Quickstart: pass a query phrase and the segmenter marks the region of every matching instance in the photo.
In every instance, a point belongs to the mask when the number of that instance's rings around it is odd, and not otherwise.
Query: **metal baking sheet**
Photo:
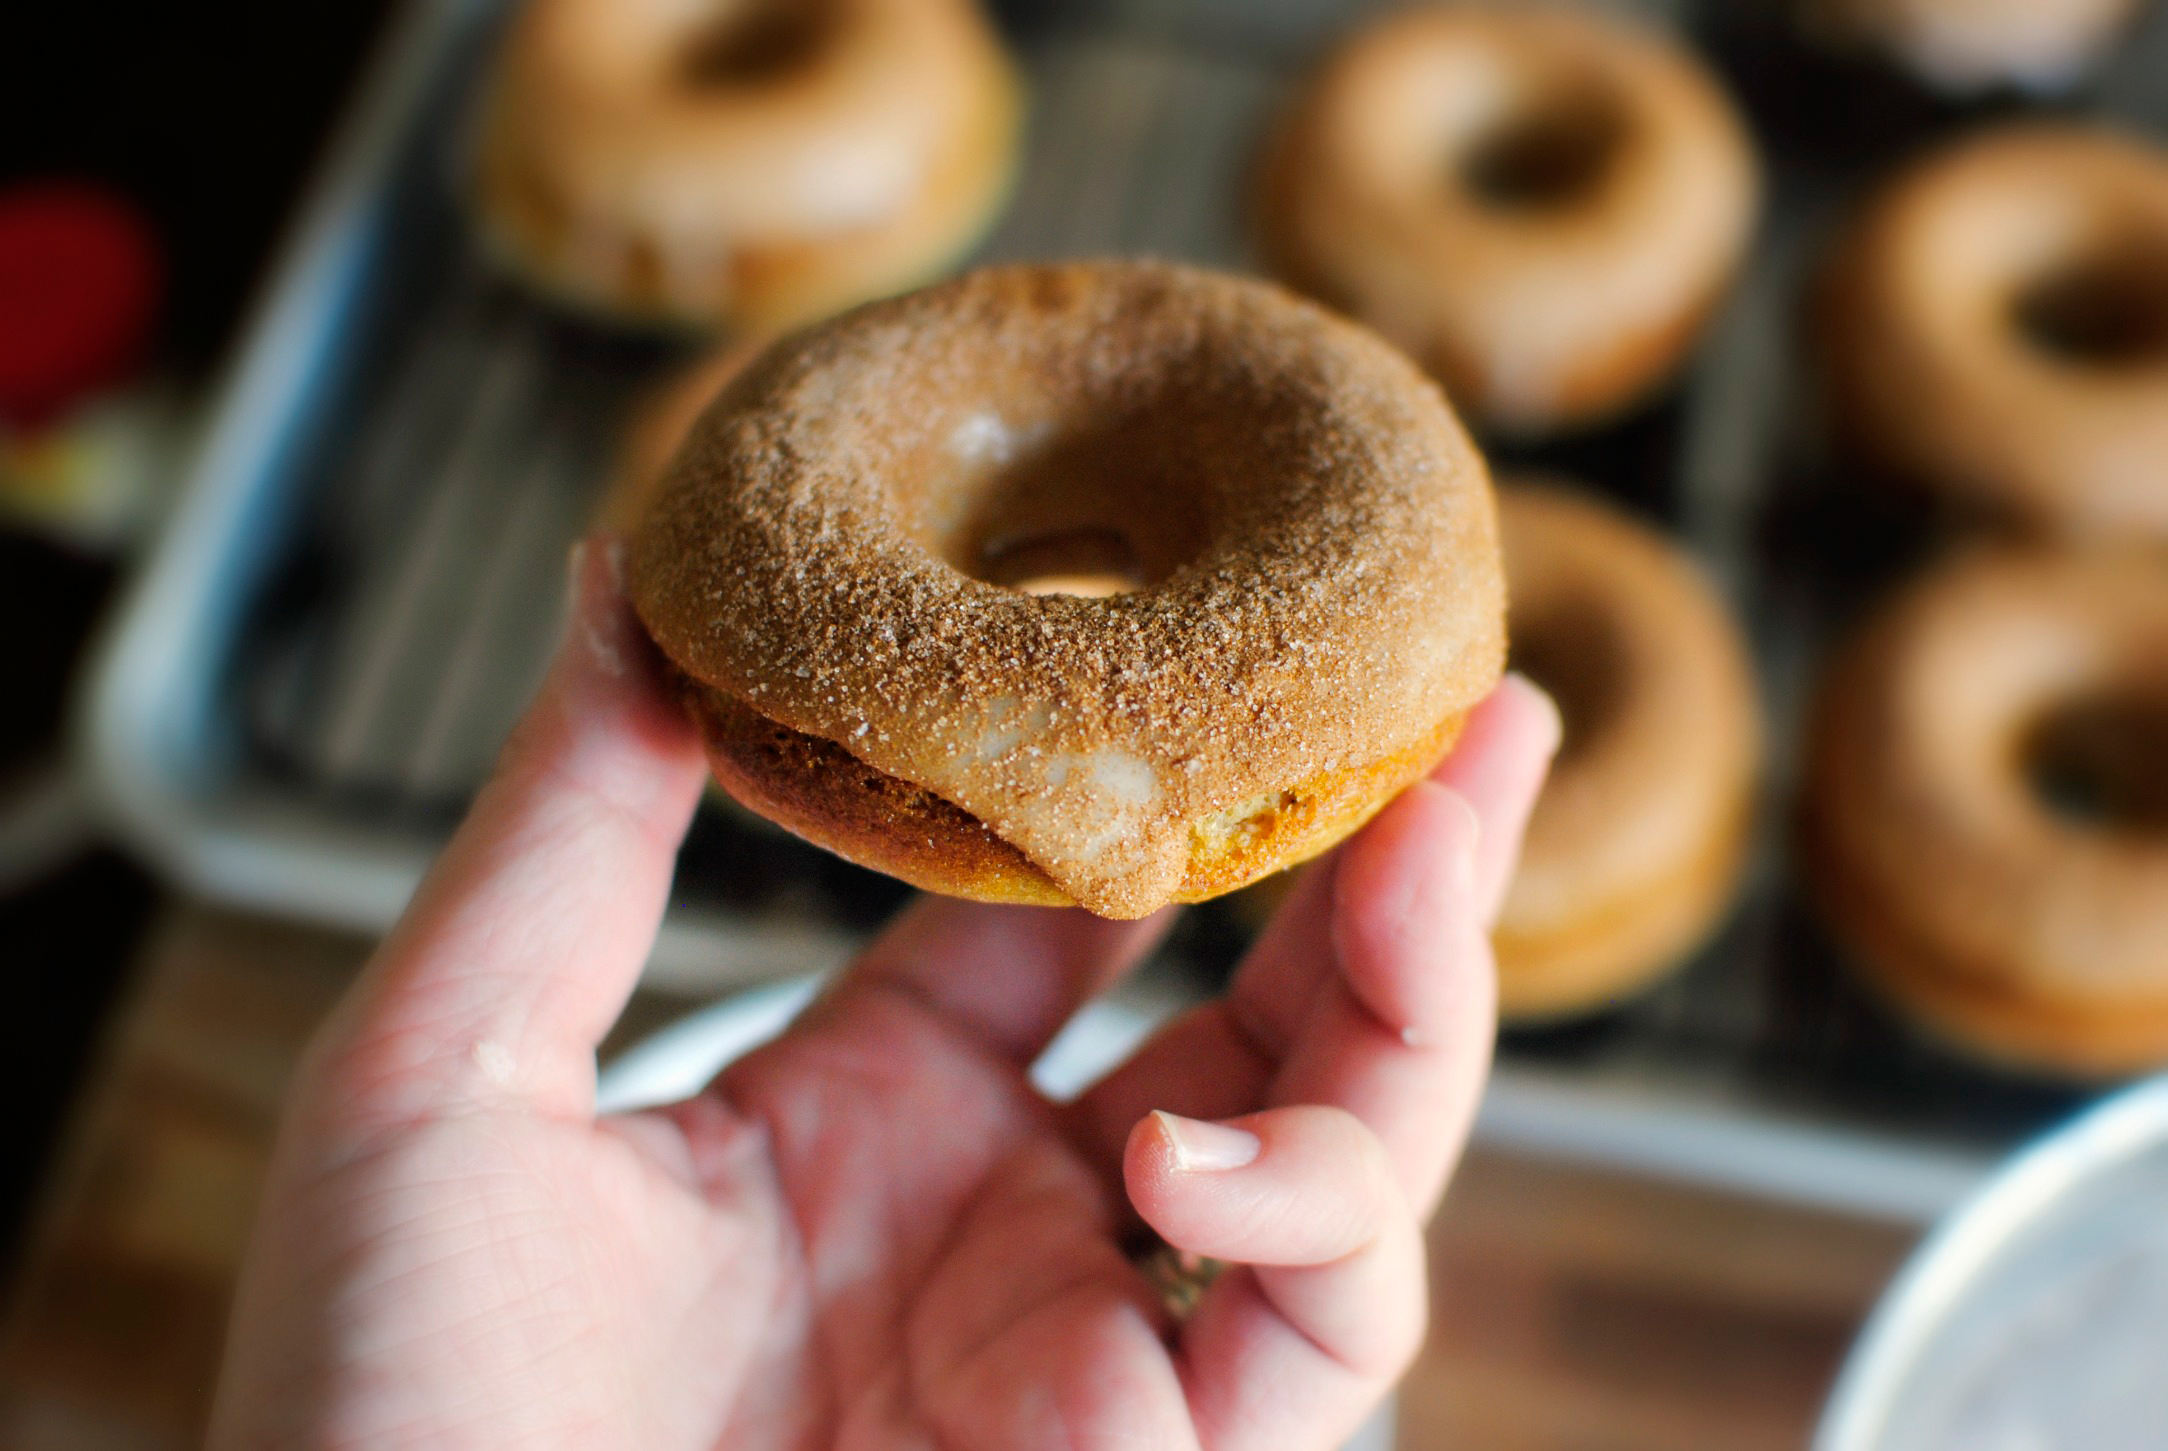
[[[417,0],[391,38],[296,230],[217,403],[178,510],[103,654],[84,712],[86,750],[110,819],[182,884],[218,899],[373,930],[389,923],[474,788],[540,673],[562,609],[566,549],[591,516],[629,409],[690,355],[685,344],[622,334],[548,308],[476,253],[462,210],[463,149],[477,76],[504,6],[497,0]],[[1631,420],[1549,447],[1493,451],[1498,465],[1573,473],[1671,530],[1708,563],[1751,633],[1775,732],[1760,853],[1734,921],[1678,980],[1625,1009],[1574,1027],[1508,1035],[1480,1130],[1497,1141],[1865,1213],[1925,1218],[1955,1199],[2007,1145],[2073,1106],[2074,1094],[1968,1068],[1887,1018],[1849,986],[1785,869],[1794,722],[1817,660],[1849,611],[1918,551],[1854,508],[1820,436],[1800,330],[1814,260],[1859,189],[1905,152],[2019,105],[1944,102],[1870,63],[1820,53],[1796,33],[1783,0],[1650,1],[1714,57],[1752,113],[1770,161],[1769,210],[1747,273],[1681,383]],[[998,10],[1031,76],[1033,106],[1023,179],[982,260],[1144,253],[1247,268],[1249,170],[1264,129],[1304,68],[1368,0],[1019,0]],[[827,966],[901,899],[902,889],[719,808],[707,808],[689,840],[651,981],[705,987]],[[2157,12],[2090,89],[2062,106],[2168,130],[2168,18]],[[1209,980],[1241,947],[1240,922],[1211,909],[1192,914],[1172,948],[1175,968]]]

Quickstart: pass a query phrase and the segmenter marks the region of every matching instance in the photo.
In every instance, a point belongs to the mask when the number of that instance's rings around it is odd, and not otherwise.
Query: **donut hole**
[[[2126,694],[2099,694],[2081,698],[2051,710],[2033,725],[2022,745],[2023,762],[2034,791],[2055,817],[2082,827],[2126,834],[2168,836],[2168,692],[2148,697]]]
[[[1108,419],[1073,433],[1009,434],[998,461],[967,462],[936,486],[937,500],[904,503],[905,516],[960,521],[926,539],[931,549],[970,577],[1027,593],[1103,597],[1133,592],[1157,584],[1203,552],[1208,535],[1208,514],[1198,506],[1199,483],[1217,469],[1254,470],[1260,461],[1218,438],[1206,424],[1180,432],[1150,408]],[[1192,456],[1190,446],[1216,453]]]
[[[1027,537],[989,540],[982,546],[980,567],[973,572],[983,580],[1034,595],[1065,595],[1100,598],[1136,591],[1146,582],[1136,547],[1120,530],[1096,526],[1083,526]]]
[[[683,53],[683,80],[694,89],[749,87],[782,80],[805,68],[825,45],[835,18],[835,0],[747,0],[729,7],[722,18],[698,34]]]
[[[1510,115],[1479,136],[1460,163],[1457,181],[1466,191],[1491,209],[1510,212],[1558,210],[1579,204],[1599,190],[1624,146],[1629,124],[1623,105],[1599,86],[1565,87]]]
[[[2099,368],[2127,368],[2168,364],[2168,252],[2147,253],[2125,248],[2055,271],[2022,289],[2011,303],[2014,326],[2035,350],[2066,363]]]
[[[1553,608],[1527,618],[1517,614],[1510,622],[1509,665],[1542,687],[1559,707],[1564,730],[1557,759],[1563,764],[1580,756],[1618,713],[1624,699],[1627,672],[1626,651],[1615,630],[1593,609]]]

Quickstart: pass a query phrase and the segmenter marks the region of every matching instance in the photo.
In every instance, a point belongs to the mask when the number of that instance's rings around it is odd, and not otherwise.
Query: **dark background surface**
[[[388,0],[225,0],[209,5],[24,2],[0,16],[0,185],[42,178],[92,179],[114,187],[145,212],[164,252],[168,288],[153,350],[154,367],[189,397],[217,367],[291,208],[392,3]],[[0,1029],[0,1243],[12,1263],[24,1213],[104,1019],[159,901],[155,884],[121,855],[101,850],[59,865],[26,889],[0,894],[0,969],[15,997]],[[87,556],[0,528],[0,778],[0,788],[59,749],[74,676],[122,571],[115,560]]]
[[[87,4],[77,0],[23,0],[0,23],[0,182],[50,175],[86,176],[114,184],[147,212],[166,249],[171,290],[161,333],[161,357],[185,371],[199,371],[217,361],[272,243],[382,20],[393,8],[389,0],[217,0],[211,4]]]

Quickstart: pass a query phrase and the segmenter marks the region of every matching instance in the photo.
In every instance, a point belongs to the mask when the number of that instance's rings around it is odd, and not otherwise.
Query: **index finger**
[[[707,773],[696,733],[666,694],[655,651],[623,596],[618,548],[605,539],[574,552],[572,615],[549,675],[461,826],[332,1021],[325,1052],[358,1111],[410,1114],[445,1102],[516,1097],[572,1115],[592,1112],[595,1047],[621,1010],[650,952],[672,879],[675,857]]]
[[[1319,1074],[1310,1083],[1359,1090],[1362,1078],[1341,1074],[1365,1064],[1387,1075],[1415,1045],[1434,1053],[1447,1030],[1475,1030],[1487,1042],[1488,947],[1482,938],[1512,868],[1530,808],[1559,737],[1557,709],[1534,686],[1511,677],[1473,713],[1461,742],[1430,778],[1304,875],[1242,962],[1227,993],[1174,1021],[1078,1101],[1072,1116],[1083,1142],[1110,1171],[1139,1116],[1154,1108],[1214,1119],[1301,1097],[1276,1096],[1290,1072]],[[1409,1131],[1374,1123],[1388,1143],[1417,1140],[1451,1115],[1413,1095],[1385,1095],[1375,1106]],[[1451,880],[1452,859],[1472,850],[1472,884]],[[1447,905],[1448,888],[1471,886],[1470,901]]]

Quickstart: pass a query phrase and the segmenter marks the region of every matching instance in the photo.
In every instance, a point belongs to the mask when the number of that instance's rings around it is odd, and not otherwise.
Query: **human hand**
[[[1494,1001],[1487,934],[1559,725],[1534,687],[1512,680],[1475,713],[1453,757],[1302,878],[1223,996],[1180,1016],[1072,1105],[1050,1104],[1031,1088],[1027,1066],[1075,1010],[1143,957],[1166,924],[928,899],[906,911],[783,1037],[733,1066],[697,1098],[659,1111],[597,1118],[594,1050],[632,991],[665,904],[676,849],[706,779],[697,739],[659,689],[652,651],[623,601],[612,549],[589,547],[575,564],[575,614],[549,679],[459,833],[309,1053],[296,1083],[234,1317],[211,1446],[728,1448],[756,1451],[1027,1451],[1063,1447],[1327,1451],[1358,1426],[1418,1348],[1426,1304],[1421,1228],[1463,1143],[1488,1064]],[[1147,1225],[1178,1248],[1232,1263],[1179,1324],[1130,1259]]]

